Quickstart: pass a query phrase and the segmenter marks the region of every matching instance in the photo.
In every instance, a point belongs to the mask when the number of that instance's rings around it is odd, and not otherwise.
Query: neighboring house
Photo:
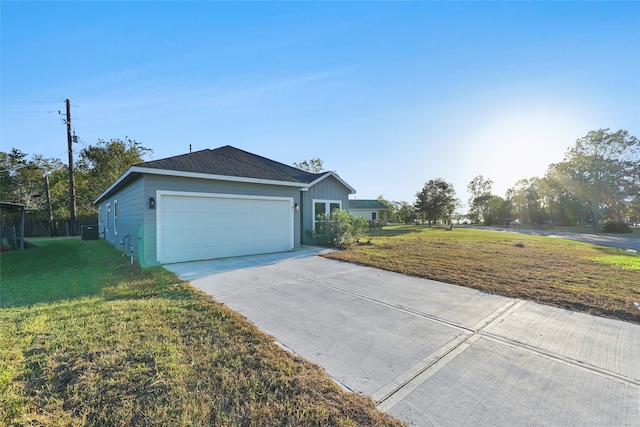
[[[287,251],[291,251],[303,244],[313,242],[308,232],[314,229],[318,214],[328,214],[333,208],[346,209],[348,205],[348,195],[356,192],[334,172],[311,173],[229,146],[225,146],[212,150],[205,150],[134,165],[95,200],[99,210],[99,228],[101,236],[128,254],[132,253],[144,266],[168,263]]]
[[[350,199],[348,210],[350,215],[363,217],[372,223],[372,222],[378,225],[386,225],[388,217],[388,207],[378,200],[366,200]]]

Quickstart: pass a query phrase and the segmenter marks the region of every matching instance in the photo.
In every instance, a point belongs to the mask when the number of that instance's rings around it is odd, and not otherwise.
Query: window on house
[[[377,214],[376,212],[372,212],[371,216],[374,221],[377,219]]]
[[[118,235],[118,205],[117,201],[118,200],[114,201],[114,205],[113,212],[114,222],[113,226],[114,230],[114,234]]]
[[[333,200],[313,200],[313,211],[314,223],[313,228],[315,229],[317,224],[321,219],[323,214],[330,218],[331,212],[336,209],[341,210],[341,201]]]
[[[106,205],[105,224],[105,232],[108,232],[109,230],[109,215],[111,211],[111,205],[109,204]]]

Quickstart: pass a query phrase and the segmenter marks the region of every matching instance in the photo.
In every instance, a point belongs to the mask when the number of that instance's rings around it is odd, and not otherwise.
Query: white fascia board
[[[110,186],[95,200],[94,199],[93,204],[97,204],[100,201],[116,187],[116,186],[130,175],[135,172],[137,172],[133,169],[141,169],[134,166],[132,167],[131,167],[122,175]]]
[[[332,176],[335,178],[346,187],[350,190],[350,194],[356,194],[356,190],[339,177],[335,172],[331,171],[329,171],[322,176],[311,183],[310,182],[309,186],[312,186],[328,177],[328,176]]]
[[[148,168],[133,166],[96,199],[95,204],[109,193],[123,180],[132,173],[136,173],[154,175],[158,175],[215,180],[237,182],[294,187],[306,189],[312,184],[274,180],[222,175],[179,171],[160,169]]]
[[[160,169],[144,168],[137,167],[137,172],[148,174],[163,175],[179,177],[195,178],[215,180],[238,182],[273,185],[303,188],[307,188],[310,184],[294,182],[243,177],[200,173],[177,171]]]

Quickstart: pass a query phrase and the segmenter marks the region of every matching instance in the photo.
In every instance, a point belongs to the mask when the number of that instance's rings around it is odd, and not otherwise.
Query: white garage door
[[[158,260],[162,263],[178,262],[286,251],[294,249],[292,198],[229,195],[219,194],[164,192],[157,193],[157,250]]]

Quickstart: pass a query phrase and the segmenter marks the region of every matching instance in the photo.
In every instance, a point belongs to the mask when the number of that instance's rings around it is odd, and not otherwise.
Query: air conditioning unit
[[[81,228],[81,241],[94,240],[98,240],[99,236],[98,225],[82,225]]]

